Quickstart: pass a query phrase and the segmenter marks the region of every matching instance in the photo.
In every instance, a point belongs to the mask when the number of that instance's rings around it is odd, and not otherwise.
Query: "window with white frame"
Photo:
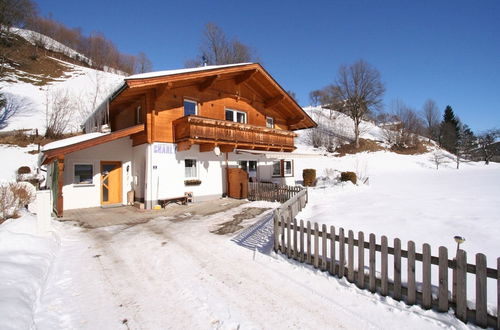
[[[185,177],[186,179],[190,179],[197,178],[197,164],[196,160],[192,159],[186,159],[184,160],[185,166]]]
[[[276,161],[273,161],[273,171],[272,176],[275,177],[286,177],[293,176],[293,160],[280,160]]]
[[[73,183],[76,184],[93,184],[93,165],[91,164],[75,164],[74,167],[74,178]]]
[[[226,120],[240,123],[247,123],[247,116],[246,112],[241,111],[232,109],[226,109],[225,112],[225,118]]]
[[[197,115],[198,110],[197,107],[198,107],[197,102],[192,100],[186,99],[184,99],[184,116],[193,115]]]
[[[274,128],[274,118],[270,117],[266,117],[266,127],[269,128]]]
[[[244,161],[239,161],[239,164],[240,168],[244,169],[249,175],[251,177],[256,177],[257,171],[257,161],[251,160],[242,160]]]

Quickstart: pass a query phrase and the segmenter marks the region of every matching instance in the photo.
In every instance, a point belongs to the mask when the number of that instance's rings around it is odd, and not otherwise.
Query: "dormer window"
[[[137,106],[136,109],[136,124],[141,124],[143,123],[141,113],[141,106]]]
[[[266,127],[269,128],[274,128],[274,118],[270,117],[266,117]]]
[[[226,109],[225,112],[225,118],[227,121],[231,121],[246,124],[247,122],[247,116],[246,112],[230,109]]]
[[[197,109],[197,103],[198,102],[187,99],[184,99],[184,116],[193,115],[197,115],[198,110]]]

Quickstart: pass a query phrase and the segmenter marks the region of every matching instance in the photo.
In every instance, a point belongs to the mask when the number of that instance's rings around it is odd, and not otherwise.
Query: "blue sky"
[[[387,89],[384,98],[387,109],[393,99],[398,99],[419,110],[427,98],[434,99],[442,112],[446,105],[451,105],[458,116],[475,131],[496,127],[500,129],[500,1],[493,0],[469,1],[426,1],[271,1],[207,1],[195,0],[178,2],[166,1],[93,1],[44,0],[37,2],[42,15],[52,14],[53,18],[71,27],[81,27],[85,33],[100,31],[115,43],[122,52],[136,54],[143,50],[152,61],[155,70],[181,68],[188,59],[195,57],[198,51],[204,25],[208,22],[215,22],[230,36],[236,36],[244,43],[255,48],[264,66],[284,88],[296,92],[300,105],[308,105],[310,91],[332,83],[341,64],[349,64],[363,58],[379,70]]]

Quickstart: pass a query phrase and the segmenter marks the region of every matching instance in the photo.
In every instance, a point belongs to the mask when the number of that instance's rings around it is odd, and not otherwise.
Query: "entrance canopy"
[[[237,154],[246,154],[263,155],[267,158],[272,159],[282,159],[305,158],[314,158],[319,156],[316,154],[292,153],[294,152],[278,152],[270,151],[254,150],[236,149],[233,151]]]

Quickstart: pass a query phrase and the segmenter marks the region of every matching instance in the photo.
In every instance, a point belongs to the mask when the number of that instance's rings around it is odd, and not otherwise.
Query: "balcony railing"
[[[236,145],[238,148],[251,149],[283,150],[290,151],[294,150],[294,138],[296,134],[290,131],[274,129],[252,125],[237,123],[229,121],[213,119],[196,116],[185,116],[174,121],[175,142],[179,143],[184,141],[188,141],[194,144],[208,143]]]

